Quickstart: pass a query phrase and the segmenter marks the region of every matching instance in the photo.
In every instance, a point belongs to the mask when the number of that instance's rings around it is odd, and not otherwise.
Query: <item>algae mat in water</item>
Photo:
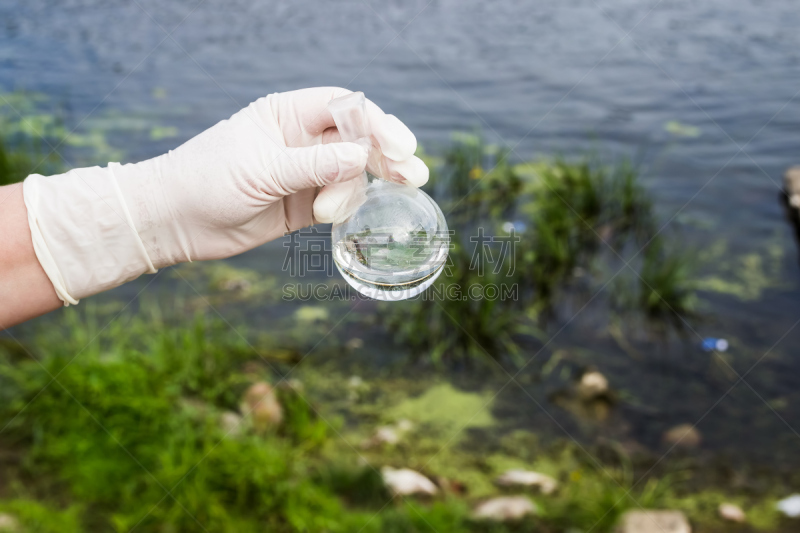
[[[407,419],[417,424],[431,426],[444,431],[456,431],[467,428],[487,427],[493,425],[495,421],[491,413],[491,409],[493,402],[493,394],[489,392],[467,392],[458,390],[448,383],[444,383],[434,386],[418,397],[408,399],[391,408],[386,414],[392,418],[397,419]]]

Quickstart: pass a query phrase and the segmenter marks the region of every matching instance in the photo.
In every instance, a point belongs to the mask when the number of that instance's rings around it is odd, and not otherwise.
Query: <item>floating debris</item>
[[[724,352],[728,350],[729,344],[727,340],[722,338],[717,338],[710,337],[703,339],[701,346],[703,350],[707,352],[715,351]]]
[[[684,137],[694,138],[700,136],[701,132],[700,128],[692,125],[682,123],[676,120],[671,120],[664,124],[664,130],[674,135]]]
[[[777,502],[776,508],[789,518],[796,518],[800,517],[800,494],[794,494],[786,498]]]

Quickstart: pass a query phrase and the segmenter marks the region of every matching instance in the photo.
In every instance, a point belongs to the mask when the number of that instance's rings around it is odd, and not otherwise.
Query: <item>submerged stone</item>
[[[663,435],[664,442],[675,446],[679,446],[687,448],[693,448],[699,446],[702,441],[701,435],[694,425],[690,424],[681,424],[666,431]]]
[[[576,387],[577,392],[580,397],[585,400],[592,400],[609,393],[609,384],[607,378],[601,373],[597,371],[591,371],[583,374]]]

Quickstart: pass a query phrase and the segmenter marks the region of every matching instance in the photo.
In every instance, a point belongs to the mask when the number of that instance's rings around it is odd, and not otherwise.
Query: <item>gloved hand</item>
[[[367,150],[359,144],[342,142],[326,107],[330,100],[351,92],[341,88],[314,88],[266,96],[166,154],[140,163],[76,169],[57,176],[30,175],[22,184],[36,255],[65,305],[129,281],[146,272],[181,262],[231,257],[289,232],[319,222],[331,222],[350,194],[356,194],[367,160]],[[384,178],[421,187],[428,179],[428,167],[414,155],[417,140],[401,121],[367,101],[367,113],[373,141],[384,155],[379,165],[371,161],[369,171],[388,173]],[[342,184],[353,179],[351,187]]]

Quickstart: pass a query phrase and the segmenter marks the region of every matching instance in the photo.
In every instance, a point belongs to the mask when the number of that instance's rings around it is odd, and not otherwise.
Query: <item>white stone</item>
[[[800,494],[794,494],[786,498],[777,502],[776,506],[778,510],[788,517],[793,518],[800,517]]]
[[[691,533],[691,527],[685,515],[681,511],[673,510],[633,510],[625,513],[622,518],[620,526],[618,529],[619,533]]]
[[[718,508],[718,513],[721,518],[728,521],[742,523],[746,521],[746,516],[743,510],[737,505],[730,503],[721,503]]]
[[[599,372],[595,371],[584,373],[577,387],[578,393],[583,399],[592,399],[602,395],[608,393],[609,387],[607,378]]]
[[[19,523],[17,519],[13,516],[9,514],[5,513],[0,513],[0,532],[5,533],[10,533],[19,531]]]
[[[524,496],[506,496],[493,498],[482,503],[476,507],[473,513],[473,518],[500,521],[504,521],[517,520],[529,514],[536,514],[536,508],[533,502],[528,498]]]
[[[513,469],[505,472],[495,480],[499,485],[508,486],[518,485],[519,486],[538,487],[541,492],[546,495],[554,492],[558,486],[558,482],[553,478],[544,474],[533,471],[529,471],[517,469]]]
[[[347,341],[345,345],[347,349],[352,350],[361,349],[364,345],[364,341],[360,338],[355,337]]]
[[[220,427],[227,437],[236,437],[242,434],[243,428],[243,417],[237,413],[232,411],[225,411],[220,415],[220,419],[219,421]]]
[[[691,424],[681,424],[666,431],[663,435],[663,440],[667,443],[677,446],[688,448],[693,448],[699,446],[702,441],[702,436],[695,426]]]
[[[381,471],[384,483],[393,495],[408,495],[419,494],[434,495],[438,493],[438,488],[432,481],[423,475],[411,469],[396,469],[386,466]]]
[[[413,428],[413,424],[409,420],[402,419],[393,426],[384,426],[378,427],[372,436],[361,443],[362,448],[369,448],[386,444],[390,445],[394,445],[398,443],[403,435]]]
[[[378,428],[373,438],[374,442],[384,444],[396,444],[400,439],[398,434],[395,429],[389,426],[384,426]]]
[[[793,166],[786,170],[784,176],[784,188],[789,200],[790,205],[796,209],[800,207],[800,166]]]

